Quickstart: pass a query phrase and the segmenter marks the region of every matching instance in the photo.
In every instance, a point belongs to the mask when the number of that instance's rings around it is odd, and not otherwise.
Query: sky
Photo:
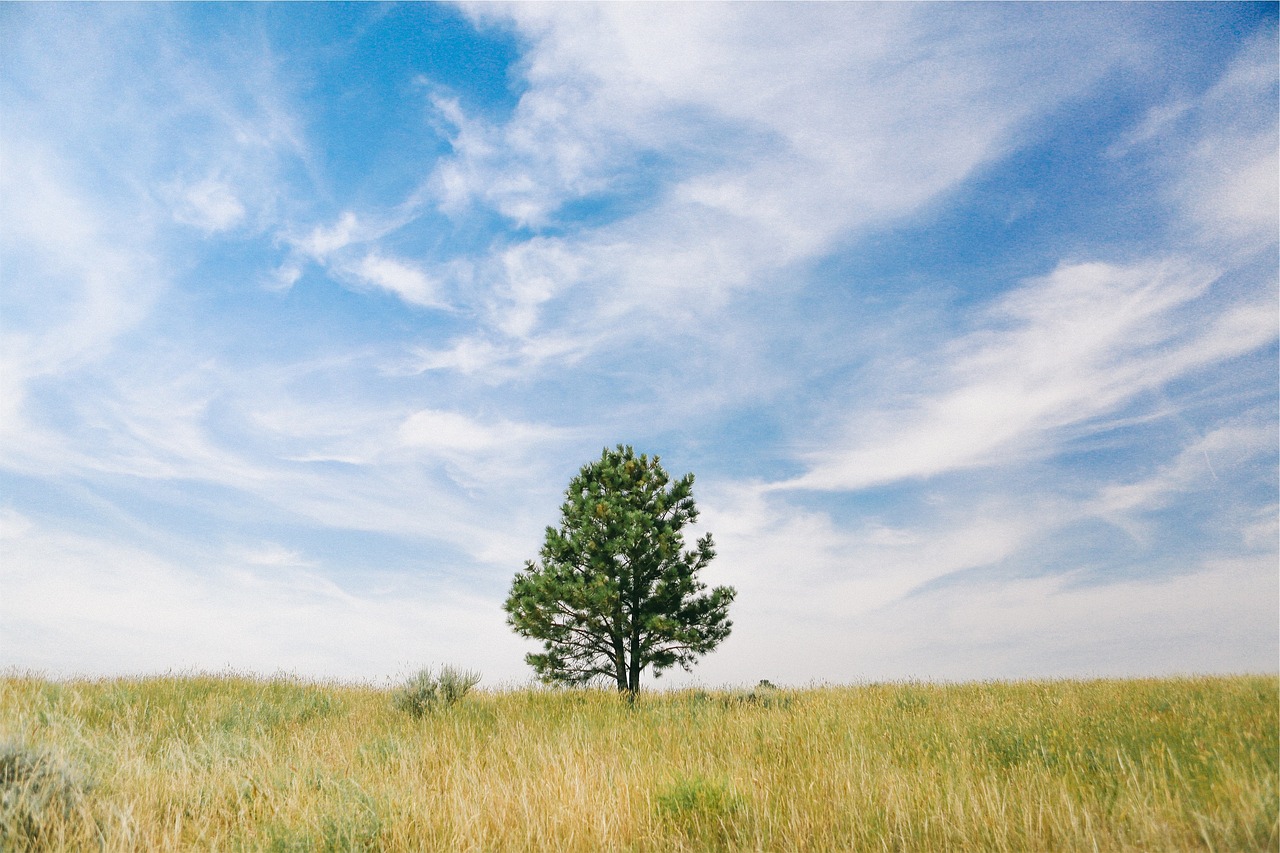
[[[615,444],[659,457],[673,477],[693,472],[700,519],[719,553],[702,580],[736,587],[732,635],[687,674],[678,670],[647,686],[846,683],[1275,672],[1280,668],[1280,312],[1277,4],[113,4],[0,4],[0,668],[63,677],[226,671],[380,683],[442,663],[479,670],[487,687],[527,685],[533,676],[501,607],[516,571],[536,555],[572,475]]]

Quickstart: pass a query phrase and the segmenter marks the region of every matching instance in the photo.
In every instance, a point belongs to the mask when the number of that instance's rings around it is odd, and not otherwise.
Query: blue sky
[[[2,4],[0,16],[0,664],[59,676],[226,669],[344,679],[393,679],[426,663],[479,668],[490,685],[527,682],[526,645],[505,626],[500,606],[515,571],[535,554],[570,477],[604,447],[626,442],[697,478],[695,495],[720,553],[705,580],[737,586],[733,635],[678,684],[1000,678],[1276,671],[1280,654],[1278,535],[1277,5],[1157,4],[264,5]]]

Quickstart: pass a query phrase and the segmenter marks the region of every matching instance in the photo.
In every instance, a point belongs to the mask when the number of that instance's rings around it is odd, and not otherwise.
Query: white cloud
[[[424,409],[409,416],[400,426],[398,434],[402,443],[409,447],[422,448],[447,454],[478,454],[507,453],[513,449],[527,453],[530,444],[557,440],[565,434],[562,430],[541,426],[504,421],[486,424],[455,412]]]
[[[1246,520],[1241,532],[1241,539],[1246,548],[1265,553],[1275,548],[1280,539],[1280,505],[1270,504],[1255,509],[1251,517]]]
[[[114,357],[130,361],[121,343],[150,319],[166,330],[172,318],[153,315],[160,297],[191,264],[190,253],[176,260],[167,254],[175,220],[208,232],[261,233],[279,213],[282,165],[291,158],[306,158],[269,57],[245,53],[229,58],[217,48],[196,57],[175,27],[149,25],[144,16],[124,9],[32,7],[10,21],[5,45],[14,75],[3,92],[6,119],[0,175],[0,248],[5,262],[5,305],[0,336],[0,449],[18,469],[33,469],[37,458],[60,469],[86,454],[28,398],[36,382],[50,395],[40,402],[47,407],[77,382],[87,382]],[[237,87],[221,83],[220,60],[234,66]],[[76,33],[74,39],[48,40],[50,32]]]
[[[801,509],[756,488],[738,488],[714,492],[703,499],[702,525],[713,532],[719,553],[717,570],[709,575],[740,588],[739,609],[799,621],[809,618],[851,620],[889,605],[926,583],[960,571],[994,564],[1012,554],[1044,525],[1053,523],[1054,511],[1044,507],[1036,520],[987,498],[983,505],[940,511],[932,519],[916,518],[910,527],[889,525],[871,513],[859,523],[835,523],[827,512]]]
[[[145,246],[145,240],[119,227],[119,210],[109,213],[74,180],[75,168],[44,147],[7,134],[2,139],[5,168],[0,170],[0,252],[4,255],[6,311],[0,318],[0,381],[5,391],[0,407],[0,445],[12,450],[29,441],[39,442],[23,409],[29,384],[38,377],[60,376],[82,367],[111,350],[118,338],[141,321],[166,283],[164,273]]]
[[[431,279],[419,269],[409,264],[370,252],[359,262],[351,267],[351,273],[361,280],[392,293],[407,303],[425,307],[441,307],[439,296],[439,284]]]
[[[257,566],[296,567],[312,567],[316,565],[314,561],[309,560],[299,551],[287,548],[277,543],[264,543],[259,546],[243,549],[238,552],[237,556],[248,564]]]
[[[1001,518],[990,509],[933,529],[917,523],[901,543],[875,544],[875,531],[830,531],[821,520],[788,515],[786,507],[775,507],[766,532],[739,540],[733,529],[716,530],[720,566],[706,579],[737,586],[733,635],[692,674],[663,679],[669,683],[753,683],[760,678],[791,684],[913,678],[968,680],[972,679],[1150,675],[1274,671],[1280,621],[1273,542],[1258,556],[1207,559],[1178,574],[1105,582],[1068,573],[1028,578],[958,574],[967,563],[978,567],[1035,539],[1039,519]],[[922,587],[930,576],[951,579]]]
[[[851,200],[870,202],[878,210],[912,206],[992,154],[1008,127],[1037,108],[1036,100],[1070,91],[1118,59],[1123,42],[1117,27],[1106,40],[1080,30],[1071,15],[1056,15],[1059,34],[1054,42],[1036,37],[1037,16],[1004,16],[1000,33],[980,11],[960,14],[902,7],[835,6],[810,10],[803,17],[769,6],[654,8],[614,5],[595,8],[519,6],[471,8],[480,17],[512,17],[531,42],[525,74],[530,86],[504,135],[502,151],[525,168],[508,174],[508,205],[517,197],[544,213],[554,208],[561,192],[573,195],[596,191],[630,148],[659,150],[688,143],[706,128],[703,117],[737,123],[737,145],[747,138],[793,155],[784,162],[803,164],[801,172],[778,171],[748,154],[748,187],[767,192],[733,197],[759,205],[782,204],[786,213],[824,229],[821,220],[864,216],[866,211],[840,209]],[[799,177],[812,192],[778,195],[782,179]],[[1089,63],[1070,53],[1074,39],[1094,46]],[[1003,62],[1019,64],[1019,83],[1008,78]],[[797,196],[818,202],[806,209],[793,203]],[[1036,67],[1021,61],[1036,52]]]
[[[504,360],[504,352],[489,341],[471,337],[458,340],[452,347],[442,350],[430,350],[423,347],[414,348],[412,363],[400,369],[413,373],[437,370],[453,370],[468,376],[480,372],[489,373],[500,361]]]
[[[330,226],[317,226],[304,238],[293,240],[294,245],[316,261],[323,262],[336,252],[356,242],[361,242],[368,239],[368,235],[362,228],[355,214],[350,211],[345,211],[337,222]]]
[[[1278,631],[1275,505],[1255,508],[1246,496],[1250,483],[1273,476],[1275,427],[1247,419],[1223,425],[1177,451],[1147,479],[1103,486],[1094,495],[1073,499],[1054,478],[1037,480],[1026,467],[1014,467],[992,487],[989,475],[970,474],[957,485],[930,489],[891,508],[874,498],[861,502],[858,514],[837,520],[822,502],[809,509],[795,504],[797,496],[760,486],[714,484],[700,496],[701,524],[714,533],[719,554],[705,580],[737,586],[734,635],[691,676],[677,675],[670,683],[855,681],[864,679],[1107,676],[1273,670]],[[1170,506],[1187,508],[1188,493],[1214,494],[1214,509],[1201,510],[1205,523],[1225,534],[1219,542],[1183,555],[1177,573],[1149,567],[1163,537],[1147,536],[1137,556],[1105,552],[1106,572],[1071,569],[1072,548],[1090,547],[1081,523],[1100,514],[1129,530],[1146,522],[1144,514]],[[1075,471],[1087,480],[1106,473]]]
[[[229,186],[222,182],[209,178],[188,186],[180,191],[178,200],[174,210],[174,218],[178,221],[211,232],[227,231],[239,224],[245,218],[245,208]]]
[[[194,670],[209,671],[289,672],[308,677],[374,680],[399,675],[426,664],[451,663],[480,669],[491,683],[521,677],[518,645],[504,625],[498,605],[450,586],[415,585],[383,578],[379,593],[350,591],[317,571],[258,560],[220,566],[207,560],[181,568],[144,550],[122,544],[35,529],[5,541],[0,578],[6,593],[0,600],[0,664],[58,677]]]
[[[20,513],[10,508],[0,508],[0,540],[20,538],[30,530],[32,525],[31,521]]]
[[[264,284],[265,288],[272,291],[281,292],[287,291],[302,277],[302,269],[295,263],[289,262],[280,266],[271,272]]]
[[[496,294],[503,304],[496,318],[497,328],[506,335],[517,338],[528,337],[534,330],[540,306],[566,288],[576,283],[582,275],[582,260],[564,247],[562,241],[538,238],[505,250],[499,260],[502,272]]]
[[[1212,169],[1216,174],[1206,178],[1203,186],[1192,191],[1193,197],[1187,206],[1208,219],[1206,224],[1211,235],[1245,240],[1256,245],[1274,241],[1277,231],[1277,212],[1280,208],[1280,169],[1274,148],[1264,142],[1251,150],[1214,154],[1214,161],[1239,158],[1239,165],[1229,169]]]
[[[1104,517],[1145,512],[1162,508],[1183,493],[1211,489],[1224,477],[1231,482],[1239,481],[1240,467],[1262,455],[1273,456],[1277,437],[1275,429],[1259,425],[1229,424],[1217,428],[1187,446],[1151,477],[1135,482],[1109,485],[1100,490],[1093,509]]]
[[[144,13],[110,7],[29,9],[13,19],[6,33],[7,54],[13,59],[14,85],[5,89],[7,125],[57,146],[58,153],[84,170],[80,177],[118,206],[111,212],[137,230],[146,230],[160,220],[176,220],[212,233],[238,227],[252,231],[273,230],[285,206],[283,174],[294,166],[310,167],[312,159],[289,99],[289,86],[277,60],[262,42],[249,49],[232,39],[210,41],[171,21],[163,24]],[[166,210],[151,210],[148,196],[166,202]],[[54,32],[75,34],[55,42],[46,36]]]
[[[596,7],[469,6],[479,20],[511,18],[530,42],[523,69],[529,87],[508,123],[485,127],[463,115],[456,101],[437,99],[437,109],[458,128],[454,155],[434,175],[443,208],[454,211],[468,198],[493,207],[518,224],[537,226],[552,222],[565,202],[597,195],[608,199],[644,155],[668,156],[695,169],[658,178],[653,203],[610,224],[558,238],[535,237],[515,247],[502,247],[481,273],[496,290],[490,327],[508,336],[578,334],[633,313],[654,318],[649,334],[661,334],[671,321],[705,325],[735,292],[759,287],[785,266],[817,255],[854,232],[919,209],[1001,154],[1027,123],[1125,57],[1124,25],[1118,24],[1102,39],[1067,11],[1051,16],[1056,38],[1045,40],[1039,11],[1003,17],[996,27],[984,12],[836,4],[808,9],[803,17],[770,5],[653,8],[616,4]],[[545,320],[557,301],[574,308]]]
[[[517,565],[532,549],[559,484],[549,484],[547,473],[559,464],[556,448],[574,436],[571,431],[505,419],[478,421],[448,412],[411,412],[402,403],[374,407],[354,389],[335,390],[333,380],[351,370],[355,382],[363,381],[361,366],[339,356],[279,369],[268,365],[245,371],[211,360],[192,363],[198,355],[165,351],[126,364],[89,394],[65,401],[71,424],[93,424],[93,429],[29,429],[19,440],[0,445],[6,469],[59,482],[65,480],[128,482],[130,491],[162,506],[185,500],[241,525],[244,507],[257,507],[252,513],[315,529],[365,531],[415,542],[430,554],[439,549],[469,555],[480,565]],[[128,525],[146,528],[157,522],[112,511],[112,517]],[[207,499],[211,486],[214,494],[236,494],[235,509]],[[494,531],[490,518],[499,511],[508,523]],[[318,397],[306,387],[319,378],[326,391]],[[235,558],[252,564],[254,555],[239,552]]]
[[[301,276],[303,259],[318,263],[337,280],[356,290],[378,289],[393,294],[407,304],[427,308],[448,308],[443,295],[443,284],[437,276],[428,273],[418,264],[401,258],[391,257],[376,247],[367,250],[358,258],[354,257],[356,246],[372,245],[413,218],[413,203],[389,214],[358,215],[346,210],[333,225],[315,227],[303,237],[284,235],[283,240],[294,248],[294,255],[273,273],[269,289],[287,291]],[[459,265],[444,265],[445,274],[458,275]]]
[[[1247,495],[1251,483],[1274,476],[1275,428],[1251,421],[1225,424],[1177,451],[1147,479],[1104,485],[1090,497],[1070,498],[1059,482],[1033,479],[1025,467],[1014,468],[994,487],[974,474],[954,487],[934,488],[890,510],[877,500],[866,500],[857,516],[837,520],[823,504],[811,509],[795,505],[795,496],[766,487],[716,484],[700,495],[701,525],[714,533],[719,555],[704,579],[736,586],[735,635],[691,677],[679,676],[675,682],[779,678],[795,683],[905,677],[949,678],[1024,677],[1267,670],[1275,665],[1258,651],[1276,647],[1277,618],[1275,560],[1277,517],[1275,506],[1254,507]],[[1213,495],[1214,504],[1197,512],[1222,538],[1184,556],[1176,573],[1148,568],[1164,537],[1147,514],[1168,507],[1186,508],[1192,493]],[[1139,556],[1101,552],[1107,571],[1090,574],[1071,568],[1072,548],[1089,548],[1092,534],[1079,525],[1099,516],[1136,535]],[[1215,647],[1213,633],[1224,620],[1233,626]],[[1103,474],[1075,471],[1086,480]]]
[[[1121,157],[1130,154],[1135,148],[1151,142],[1174,131],[1179,123],[1193,108],[1193,103],[1183,98],[1176,98],[1170,102],[1158,104],[1148,109],[1140,122],[1124,134],[1118,142],[1109,149],[1108,154],[1113,157]]]
[[[1270,304],[1243,303],[1206,318],[1193,307],[1217,277],[1212,272],[1173,262],[1124,267],[1102,263],[1067,265],[1002,297],[988,313],[984,327],[964,337],[940,356],[946,367],[934,374],[886,377],[889,395],[871,415],[859,418],[845,439],[814,455],[808,473],[777,485],[782,488],[852,489],[968,468],[1009,463],[1026,454],[1050,454],[1059,431],[1114,412],[1144,392],[1158,388],[1189,371],[1246,353],[1276,340],[1277,330]]]
[[[1280,595],[1273,557],[1205,561],[1184,574],[1085,586],[1069,575],[1004,581],[938,591],[887,610],[865,626],[867,639],[885,660],[865,662],[870,670],[970,680],[996,670],[1010,677],[1119,676],[1274,671],[1280,632],[1276,601]]]
[[[1280,133],[1275,122],[1280,72],[1275,65],[1276,31],[1270,26],[1243,43],[1229,67],[1214,85],[1196,99],[1182,96],[1154,107],[1114,150],[1118,156],[1149,149],[1169,182],[1166,192],[1201,247],[1219,254],[1246,253],[1273,246],[1280,231]]]

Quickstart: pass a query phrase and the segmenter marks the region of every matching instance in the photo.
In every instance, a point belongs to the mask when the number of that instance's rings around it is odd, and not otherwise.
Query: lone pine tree
[[[691,550],[684,550],[683,528],[699,516],[692,494],[693,474],[672,482],[656,456],[636,455],[631,446],[604,449],[600,459],[583,467],[568,485],[559,528],[547,527],[539,561],[528,561],[516,575],[504,606],[511,626],[522,636],[542,641],[544,652],[528,654],[526,660],[544,681],[579,685],[601,678],[615,681],[619,690],[634,698],[644,669],[651,666],[655,677],[676,664],[688,671],[697,657],[714,649],[731,631],[728,608],[736,593],[732,587],[716,587],[708,593],[697,575],[715,556],[711,534],[704,535]]]

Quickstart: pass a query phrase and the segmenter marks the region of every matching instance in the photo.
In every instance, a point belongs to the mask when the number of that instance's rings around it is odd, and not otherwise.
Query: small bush
[[[480,673],[444,666],[438,677],[434,676],[429,668],[424,668],[414,675],[394,694],[393,701],[396,708],[418,718],[439,707],[447,707],[462,699],[481,679]]]
[[[683,816],[696,813],[716,817],[727,815],[739,810],[740,806],[739,799],[724,781],[696,776],[689,778],[680,778],[660,790],[655,799],[659,812],[668,815]]]
[[[57,837],[66,835],[68,822],[82,795],[82,786],[68,768],[49,755],[15,744],[0,745],[0,850],[36,850],[52,845]]]
[[[453,704],[465,696],[481,679],[481,675],[477,672],[466,670],[459,670],[446,666],[441,669],[438,681],[438,690],[441,699],[446,706]]]
[[[666,823],[676,828],[699,848],[709,850],[736,847],[742,839],[743,821],[746,816],[746,804],[726,781],[698,776],[677,779],[656,792],[655,803],[660,818]]]

